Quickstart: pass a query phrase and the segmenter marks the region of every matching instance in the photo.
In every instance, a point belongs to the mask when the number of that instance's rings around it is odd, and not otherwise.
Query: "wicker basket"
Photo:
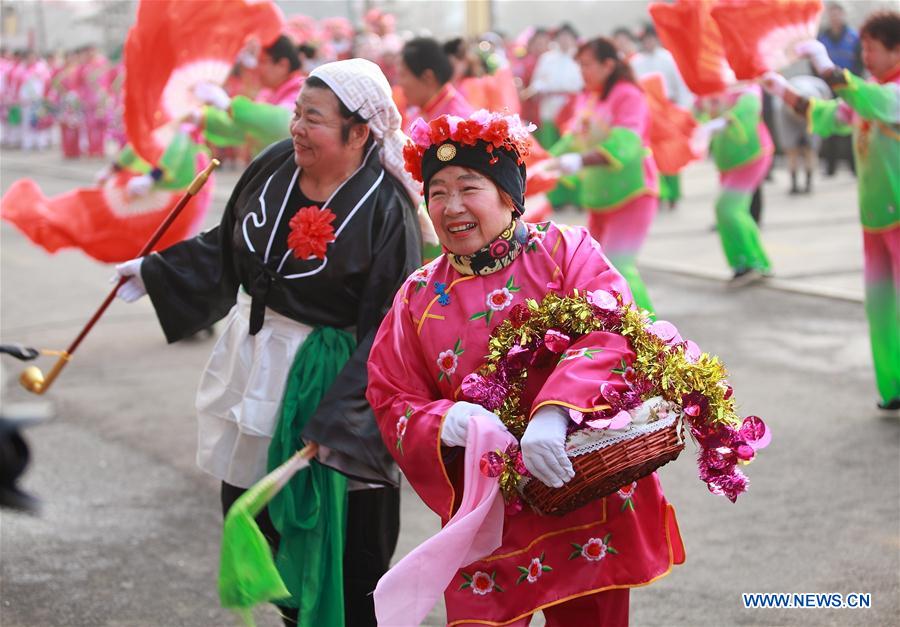
[[[661,427],[647,432],[639,433],[604,447],[580,452],[580,447],[568,452],[575,470],[575,477],[561,488],[551,488],[537,480],[527,479],[519,486],[524,500],[539,514],[563,515],[610,494],[640,478],[648,475],[663,465],[677,458],[684,447],[683,421],[679,415],[674,420],[665,422]]]

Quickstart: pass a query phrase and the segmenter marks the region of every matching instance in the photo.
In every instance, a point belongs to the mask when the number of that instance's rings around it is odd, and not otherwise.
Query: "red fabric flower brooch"
[[[290,230],[288,237],[288,246],[293,252],[295,258],[306,259],[313,256],[319,259],[325,259],[327,245],[335,241],[335,230],[331,223],[335,220],[336,216],[330,209],[325,208],[321,209],[315,205],[300,208],[289,222]]]
[[[483,109],[475,112],[468,119],[450,115],[440,116],[429,123],[420,118],[416,119],[410,128],[410,140],[405,146],[403,152],[405,168],[415,180],[422,182],[422,157],[429,147],[450,140],[462,145],[475,146],[479,140],[485,142],[485,149],[490,153],[501,148],[517,153],[520,164],[529,153],[529,134],[537,128],[532,124],[525,124],[517,115],[505,115]]]

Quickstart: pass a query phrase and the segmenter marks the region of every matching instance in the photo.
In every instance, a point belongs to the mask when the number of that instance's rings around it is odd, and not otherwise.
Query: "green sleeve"
[[[237,96],[231,102],[231,115],[236,125],[252,136],[264,146],[271,144],[289,137],[292,112],[280,106],[266,103],[259,103],[242,96]]]
[[[548,151],[549,154],[554,157],[558,157],[568,152],[571,152],[574,139],[574,135],[572,132],[568,132],[558,139]]]
[[[117,167],[141,174],[146,174],[152,169],[149,163],[145,161],[134,151],[133,146],[129,143],[123,147],[116,157],[114,162]]]
[[[157,183],[158,188],[173,190],[183,189],[190,185],[196,174],[197,155],[202,151],[206,151],[205,147],[197,144],[186,134],[178,132],[175,136],[160,159],[158,166],[163,175]]]
[[[609,166],[615,170],[620,170],[626,165],[636,161],[642,162],[646,152],[641,139],[637,133],[630,129],[622,127],[613,127],[607,136],[595,149],[606,157]]]
[[[205,106],[203,110],[204,130],[204,138],[210,144],[221,148],[243,145],[246,140],[246,131],[238,126],[227,111],[223,111],[215,107]]]
[[[852,126],[841,122],[838,115],[840,101],[836,99],[830,100],[824,100],[813,98],[810,99],[806,114],[807,118],[808,127],[810,131],[823,137],[828,137],[834,135],[850,135],[852,132]]]
[[[837,94],[862,118],[889,124],[900,124],[900,86],[894,83],[880,84],[866,81],[845,70],[844,75],[846,82],[845,86],[836,87]]]

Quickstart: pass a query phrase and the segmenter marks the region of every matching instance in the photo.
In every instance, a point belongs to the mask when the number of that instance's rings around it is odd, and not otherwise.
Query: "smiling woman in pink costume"
[[[627,280],[637,304],[652,311],[651,301],[635,263],[637,255],[648,233],[658,206],[657,168],[649,150],[649,106],[627,63],[621,60],[613,43],[606,38],[598,38],[583,44],[576,56],[585,84],[585,90],[576,100],[573,116],[564,127],[564,135],[550,152],[559,157],[558,162],[563,173],[574,174],[575,202],[589,212],[588,228],[615,266]]]
[[[522,222],[527,131],[517,117],[478,111],[467,119],[443,116],[427,124],[420,120],[413,124],[405,156],[408,170],[423,183],[429,214],[446,253],[411,275],[400,289],[378,333],[370,357],[368,397],[386,443],[416,492],[445,525],[467,500],[462,486],[469,462],[467,446],[485,424],[509,436],[496,414],[463,398],[463,379],[482,365],[492,331],[505,320],[523,320],[530,315],[524,300],[595,290],[618,292],[626,303],[631,300],[628,285],[585,228]],[[667,502],[654,473],[619,491],[562,516],[540,516],[527,508],[509,507],[503,515],[501,546],[456,571],[445,591],[448,625],[528,625],[532,614],[542,609],[548,625],[627,625],[630,587],[645,585],[665,575],[685,558],[673,508]],[[625,389],[620,363],[634,358],[626,338],[612,333],[594,332],[571,344],[572,357],[533,372],[521,397],[529,420],[521,440],[522,461],[535,479],[556,488],[571,480],[575,473],[563,447],[572,409],[591,406],[600,382]]]

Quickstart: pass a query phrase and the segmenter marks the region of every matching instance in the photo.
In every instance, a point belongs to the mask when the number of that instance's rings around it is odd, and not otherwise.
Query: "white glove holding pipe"
[[[146,196],[151,190],[156,181],[150,174],[144,174],[130,179],[126,184],[126,192],[129,197],[139,197]]]
[[[811,39],[798,43],[795,47],[795,53],[800,56],[807,57],[811,62],[817,73],[822,74],[830,70],[834,69],[835,65],[828,54],[827,49],[819,40]]]
[[[557,405],[545,405],[534,413],[520,441],[524,465],[534,477],[549,487],[560,488],[574,477],[575,473],[573,466],[565,451],[565,446],[569,416],[565,409]]]
[[[128,281],[122,285],[117,292],[117,296],[125,302],[130,303],[135,301],[147,294],[146,288],[141,275],[141,266],[144,258],[142,257],[127,261],[116,266],[116,275],[110,279],[114,282],[118,281],[123,277],[129,277]]]
[[[198,100],[222,110],[227,111],[230,107],[231,99],[221,86],[208,82],[200,82],[194,86],[193,91]]]
[[[440,436],[443,443],[448,446],[466,446],[469,419],[475,415],[489,417],[504,431],[509,431],[497,415],[477,404],[460,401],[454,403],[447,413],[442,426]]]
[[[558,166],[561,172],[566,175],[575,173],[579,171],[583,168],[583,159],[580,153],[566,153],[559,156],[557,160]]]
[[[791,89],[790,84],[784,76],[777,72],[772,71],[768,71],[761,77],[761,84],[766,91],[774,96],[783,99],[785,94]]]

